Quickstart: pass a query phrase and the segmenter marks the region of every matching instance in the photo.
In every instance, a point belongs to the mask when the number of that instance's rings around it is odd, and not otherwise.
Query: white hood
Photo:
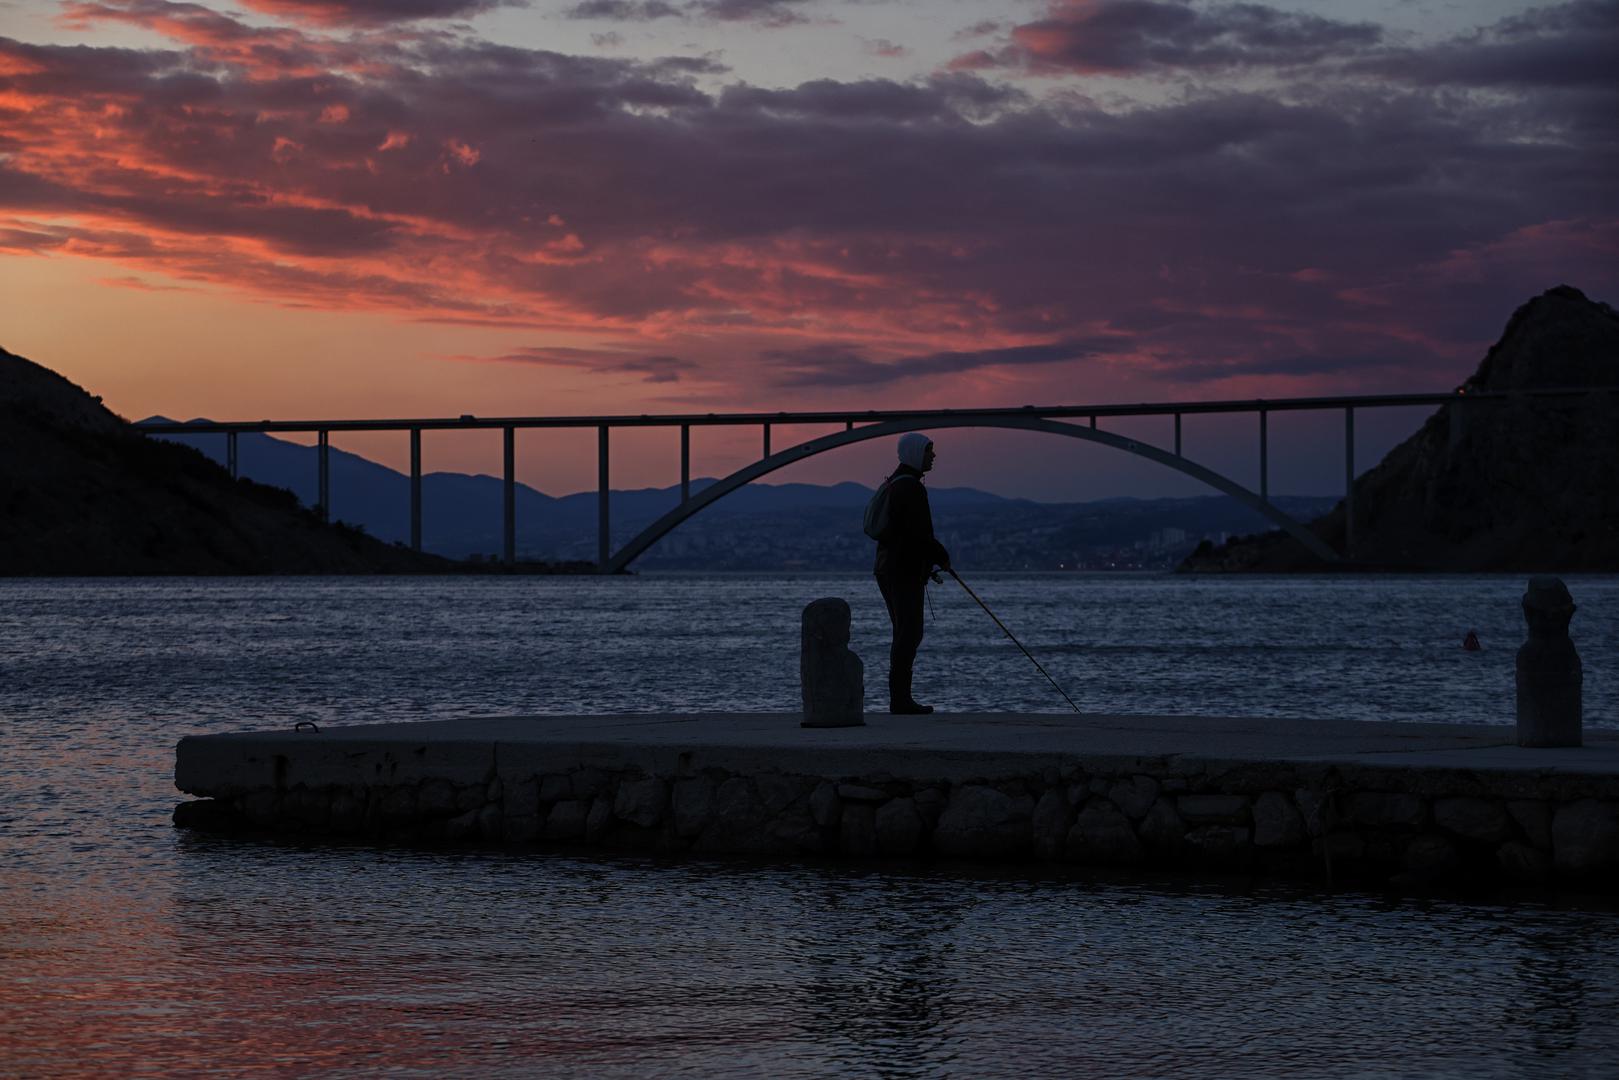
[[[923,434],[914,432],[902,435],[898,442],[898,457],[900,462],[919,471],[923,471],[926,449],[932,444],[932,440]]]

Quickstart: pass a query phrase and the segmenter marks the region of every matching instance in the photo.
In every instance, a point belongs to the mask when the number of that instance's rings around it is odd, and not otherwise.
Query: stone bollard
[[[851,612],[848,603],[840,598],[822,598],[812,602],[803,610],[800,670],[802,687],[803,727],[830,727],[863,726],[864,683],[862,661],[850,649]]]
[[[1569,635],[1569,625],[1576,607],[1564,583],[1557,576],[1532,576],[1521,603],[1528,626],[1528,638],[1516,655],[1517,710],[1516,719],[1517,744],[1524,747],[1577,747],[1582,745],[1582,664]]]

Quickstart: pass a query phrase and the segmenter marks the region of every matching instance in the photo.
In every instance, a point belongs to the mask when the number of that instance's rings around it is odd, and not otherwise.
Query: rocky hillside
[[[449,562],[382,543],[348,527],[327,525],[301,506],[290,492],[233,478],[195,450],[139,435],[85,391],[54,372],[0,349],[0,575],[117,575],[162,574],[428,572],[449,568]]]
[[[1415,433],[1355,482],[1355,547],[1351,564],[1365,568],[1464,571],[1619,571],[1619,394],[1593,394],[1577,399],[1520,398],[1498,403],[1444,406]],[[1467,393],[1619,386],[1619,312],[1561,285],[1522,305],[1462,390]],[[1185,572],[1322,570],[1322,565],[1294,541],[1279,531],[1198,548],[1181,566]],[[1344,508],[1342,502],[1331,512],[1308,526],[1337,551],[1344,545]]]

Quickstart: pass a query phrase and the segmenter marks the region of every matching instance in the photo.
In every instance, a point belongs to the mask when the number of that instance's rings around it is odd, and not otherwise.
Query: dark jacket
[[[919,471],[907,465],[900,465],[891,476],[889,497],[890,525],[887,540],[878,544],[873,573],[920,581],[925,580],[935,565],[949,567],[949,554],[934,535],[928,496]]]

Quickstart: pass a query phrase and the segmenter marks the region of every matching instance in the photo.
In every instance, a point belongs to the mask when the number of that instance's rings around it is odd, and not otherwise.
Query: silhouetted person
[[[929,502],[922,476],[934,466],[935,453],[932,441],[920,433],[907,433],[898,440],[899,467],[889,477],[889,528],[877,549],[874,572],[893,626],[889,676],[890,712],[897,714],[931,714],[932,707],[916,703],[912,691],[914,661],[924,634],[923,613],[925,586],[935,566],[950,569],[949,554],[934,536]]]

